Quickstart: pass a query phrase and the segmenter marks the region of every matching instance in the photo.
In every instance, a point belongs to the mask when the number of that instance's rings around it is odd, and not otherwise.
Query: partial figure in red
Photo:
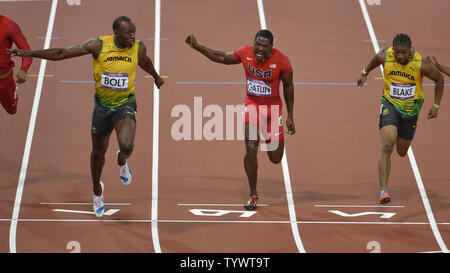
[[[282,115],[282,102],[279,92],[280,80],[283,84],[283,92],[288,114],[286,121],[287,133],[291,135],[296,133],[293,117],[294,94],[293,71],[289,59],[273,46],[273,34],[268,30],[261,30],[256,33],[253,46],[245,46],[230,52],[224,52],[211,49],[199,44],[193,34],[188,35],[185,41],[190,46],[214,62],[225,64],[237,64],[242,63],[246,74],[246,96],[244,102],[244,120],[246,153],[244,159],[244,168],[246,172],[250,188],[249,200],[244,205],[245,209],[252,210],[256,208],[258,200],[257,183],[257,172],[258,166],[257,153],[261,136],[266,143],[267,151],[270,161],[276,164],[281,162],[284,152],[284,139]]]
[[[11,55],[7,51],[7,49],[11,49],[13,42],[20,49],[30,50],[29,45],[20,28],[14,21],[0,14],[0,102],[8,114],[15,114],[17,111],[18,97],[16,91],[16,86],[13,75],[13,68],[15,64],[11,59]],[[32,58],[22,58],[22,64],[20,68],[16,73],[16,82],[19,84],[23,84],[26,80],[27,72],[32,62]]]

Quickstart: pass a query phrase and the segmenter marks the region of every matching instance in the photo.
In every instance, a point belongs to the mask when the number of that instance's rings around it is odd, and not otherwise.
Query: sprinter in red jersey
[[[17,110],[18,97],[16,93],[16,86],[13,75],[13,71],[14,63],[11,59],[10,55],[7,51],[7,49],[11,49],[12,43],[15,43],[18,48],[28,50],[30,49],[29,45],[20,28],[17,24],[7,17],[0,15],[0,102],[8,114],[15,114]],[[16,82],[20,84],[24,83],[26,80],[26,74],[32,62],[32,58],[22,58],[22,65],[16,73]]]
[[[250,188],[249,200],[243,206],[248,210],[255,210],[258,201],[257,184],[257,172],[258,166],[257,153],[261,136],[265,140],[268,155],[271,162],[277,164],[281,162],[284,152],[284,137],[282,121],[282,103],[279,92],[280,80],[283,84],[283,90],[288,116],[286,120],[287,134],[295,134],[295,127],[293,117],[294,89],[293,80],[293,71],[288,58],[273,46],[273,34],[268,30],[259,30],[255,36],[254,45],[242,47],[233,52],[224,52],[210,49],[198,43],[194,35],[188,35],[185,42],[212,61],[224,64],[237,64],[242,63],[246,74],[246,97],[244,103],[245,139],[246,153],[244,159],[244,167],[247,175]]]

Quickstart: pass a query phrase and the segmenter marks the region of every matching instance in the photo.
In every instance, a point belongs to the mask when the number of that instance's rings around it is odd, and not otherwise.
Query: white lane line
[[[93,205],[92,201],[91,203],[85,202],[87,203],[79,203],[61,202],[53,202],[55,203],[47,202],[41,202],[40,205]],[[105,203],[105,205],[120,206],[130,206],[133,204],[131,203]]]
[[[261,0],[257,0],[258,10],[260,22],[261,29],[267,29],[267,27],[265,17],[264,9],[263,5],[263,1]]]
[[[282,159],[282,166],[285,185],[286,194],[289,212],[292,232],[297,247],[300,253],[304,253],[306,252],[301,240],[298,228],[293,196],[292,194],[292,190],[288,165],[286,153],[286,149],[284,149],[284,153]],[[267,29],[266,21],[264,12],[263,1],[261,0],[257,0],[258,9],[260,21],[261,29]]]
[[[450,253],[444,242],[439,231],[428,199],[422,179],[413,153],[412,146],[410,146],[407,153],[409,158],[412,169],[417,183],[422,200],[424,205],[429,222],[430,226],[438,244],[443,252]],[[366,5],[364,0],[359,0],[359,3],[370,35],[375,52],[378,53],[380,49],[376,38],[374,29],[371,22]],[[383,68],[380,66],[382,73],[383,75]]]
[[[150,219],[110,219],[110,220],[102,218],[82,219],[19,219],[16,221],[23,222],[104,222],[127,223],[150,223],[153,221]],[[340,225],[429,225],[429,222],[388,222],[384,221],[374,222],[346,221],[297,221],[296,224],[317,224]],[[250,220],[232,221],[234,220],[189,220],[191,219],[184,220],[176,219],[178,220],[162,219],[157,221],[160,223],[233,223],[266,224],[291,224],[291,221],[269,220],[254,221]],[[12,221],[12,219],[0,219],[0,222],[8,222]],[[450,222],[443,222],[441,223],[436,223],[439,225],[450,225]],[[86,212],[86,214],[91,214],[91,212]]]
[[[341,207],[356,208],[405,208],[405,206],[395,206],[373,205],[322,205],[316,204],[318,205],[314,205],[314,207],[332,207],[330,208],[337,207]]]
[[[227,207],[229,206],[238,207],[243,207],[243,204],[176,204],[179,206],[213,206],[211,207],[219,206],[223,206]],[[258,204],[258,207],[267,207],[270,205],[266,204]]]
[[[159,240],[158,227],[158,183],[159,153],[159,90],[154,83],[154,98],[153,125],[153,145],[152,168],[152,197],[151,220],[151,226],[152,238],[154,249],[156,253],[162,253],[161,248]],[[159,74],[160,68],[160,13],[161,4],[160,0],[155,0],[155,23],[154,56],[154,66],[157,73]]]
[[[10,253],[16,253],[16,242],[17,220],[19,216],[21,200],[27,171],[30,153],[33,137],[37,115],[45,71],[47,60],[41,60],[39,75],[36,88],[27,136],[23,157],[20,173],[13,209],[12,218],[10,229],[9,241]],[[47,38],[52,36],[52,32],[53,28],[58,0],[53,0],[50,13],[44,48],[45,49],[49,48],[51,39]]]

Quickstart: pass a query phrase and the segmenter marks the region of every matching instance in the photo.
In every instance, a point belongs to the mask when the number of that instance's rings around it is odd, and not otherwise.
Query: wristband
[[[368,73],[365,69],[364,67],[361,72],[365,77],[366,75],[367,77]]]
[[[440,109],[440,106],[436,104],[431,105],[434,107],[432,108],[438,109],[436,110]]]

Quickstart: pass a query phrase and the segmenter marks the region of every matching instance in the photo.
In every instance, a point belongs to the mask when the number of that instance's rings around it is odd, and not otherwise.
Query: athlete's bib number
[[[271,92],[271,85],[263,81],[250,78],[247,81],[247,93],[251,95],[263,97],[269,97],[272,95]]]
[[[112,73],[104,72],[102,76],[101,85],[101,87],[114,90],[120,91],[124,91],[128,90],[128,73]]]
[[[406,100],[404,99],[409,99],[414,98],[415,94],[416,84],[404,84],[396,83],[392,82],[391,84],[390,95],[392,98]]]

